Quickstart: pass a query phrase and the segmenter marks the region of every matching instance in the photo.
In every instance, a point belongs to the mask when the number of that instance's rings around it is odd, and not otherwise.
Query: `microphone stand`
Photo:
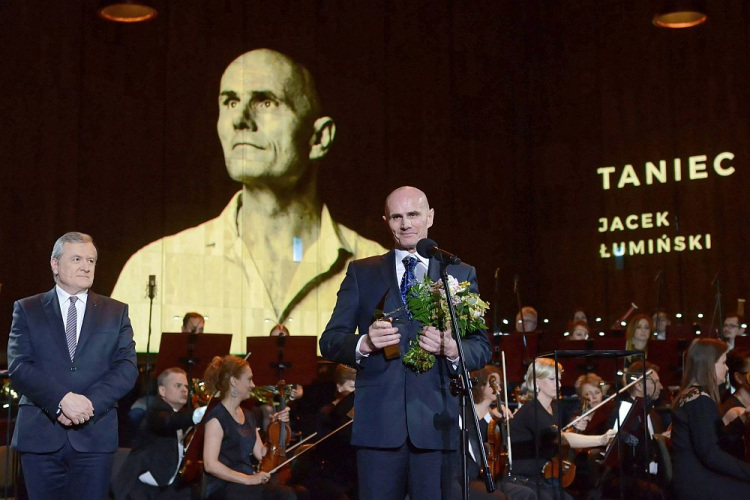
[[[714,324],[718,314],[719,323],[718,328],[719,332],[718,336],[722,341],[726,340],[724,338],[722,327],[723,327],[723,322],[721,302],[721,292],[719,274],[718,272],[711,283],[716,286],[716,297],[714,310],[712,316],[709,332],[710,338],[715,338],[716,336],[714,332]]]
[[[495,491],[495,485],[488,463],[485,448],[481,445],[482,435],[471,390],[473,385],[466,366],[462,341],[448,283],[447,265],[441,262],[440,267],[442,282],[450,315],[453,334],[457,344],[459,358],[458,363],[459,377],[451,382],[451,395],[460,396],[460,406],[462,422],[462,434],[461,447],[463,472],[462,470],[463,483],[462,496],[463,500],[469,500],[468,453],[469,436],[468,432],[467,409],[471,410],[473,424],[480,443],[478,452],[481,458],[481,462],[484,472],[486,489],[489,494]]]
[[[662,294],[664,278],[663,277],[663,270],[660,270],[655,280],[658,281],[657,296],[656,308],[655,312],[656,316],[655,328],[657,339],[659,335],[660,323],[662,322],[661,315],[661,310]],[[666,331],[665,334],[666,337]]]
[[[514,293],[516,297],[518,310],[518,314],[520,318],[521,322],[521,328],[523,347],[523,365],[526,367],[531,363],[528,351],[527,339],[526,335],[525,320],[522,308],[522,303],[520,294],[519,279],[518,274],[514,278]]]
[[[145,371],[147,387],[146,402],[146,411],[150,410],[150,406],[152,391],[150,357],[150,344],[152,333],[152,319],[153,303],[156,293],[155,276],[150,274],[148,286],[149,308],[149,315],[147,340],[146,359],[146,366]]]

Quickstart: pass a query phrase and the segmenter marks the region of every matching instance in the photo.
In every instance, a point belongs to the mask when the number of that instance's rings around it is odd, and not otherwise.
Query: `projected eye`
[[[279,107],[277,102],[270,99],[266,99],[256,103],[256,107],[263,109],[267,109],[275,107]]]

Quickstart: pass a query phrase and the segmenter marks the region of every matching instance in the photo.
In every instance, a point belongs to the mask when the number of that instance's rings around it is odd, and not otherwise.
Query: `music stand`
[[[282,379],[292,384],[307,385],[311,384],[317,376],[317,338],[310,336],[281,336],[277,337],[247,337],[246,342],[247,353],[250,353],[248,360],[253,368],[253,380],[256,386],[275,385]]]
[[[232,334],[204,334],[174,332],[162,333],[160,343],[156,365],[158,374],[170,367],[179,367],[184,369],[187,374],[189,388],[192,396],[192,377],[197,376],[202,377],[214,356],[223,356],[229,353],[232,338]]]
[[[533,353],[537,352],[537,336],[535,332],[526,333],[527,345],[527,349],[524,351],[523,340],[523,334],[514,332],[507,335],[489,335],[490,341],[493,346],[493,351],[498,357],[501,351],[508,353]],[[521,356],[510,356],[506,358],[508,382],[516,382],[523,381],[527,370],[527,365],[523,364],[525,355]]]

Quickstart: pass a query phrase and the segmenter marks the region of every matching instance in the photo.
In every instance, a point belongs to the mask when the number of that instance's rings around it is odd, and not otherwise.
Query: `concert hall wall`
[[[52,287],[48,261],[54,239],[70,229],[91,233],[100,249],[94,290],[109,295],[127,258],[146,244],[217,216],[240,186],[228,178],[216,132],[218,86],[223,71],[233,59],[252,48],[269,47],[306,64],[316,80],[326,112],[337,121],[337,138],[319,173],[319,192],[336,220],[388,248],[390,237],[381,219],[384,197],[394,188],[407,183],[424,189],[436,214],[430,237],[478,268],[482,294],[496,306],[499,320],[514,316],[513,277],[518,275],[523,303],[537,306],[548,330],[563,330],[574,307],[581,304],[608,325],[634,302],[648,313],[657,305],[657,274],[663,270],[662,306],[671,313],[683,312],[685,320],[709,323],[717,291],[711,280],[718,274],[724,309],[735,309],[737,298],[747,297],[749,152],[750,8],[746,2],[712,2],[707,24],[688,30],[663,30],[651,25],[654,2],[625,0],[552,2],[425,0],[404,1],[156,1],[160,14],[154,21],[126,26],[97,18],[95,0],[57,2],[12,0],[0,3],[1,105],[0,182],[1,251],[0,330],[9,332],[13,301]]]

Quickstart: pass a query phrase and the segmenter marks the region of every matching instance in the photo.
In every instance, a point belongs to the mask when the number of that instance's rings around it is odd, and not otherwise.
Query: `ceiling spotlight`
[[[101,0],[98,12],[99,16],[106,20],[115,22],[132,23],[147,21],[157,17],[158,11],[151,5],[152,1],[144,0]]]
[[[654,16],[653,20],[653,24],[658,27],[669,28],[688,28],[696,26],[706,22],[707,15],[703,0],[664,0],[661,7]]]

